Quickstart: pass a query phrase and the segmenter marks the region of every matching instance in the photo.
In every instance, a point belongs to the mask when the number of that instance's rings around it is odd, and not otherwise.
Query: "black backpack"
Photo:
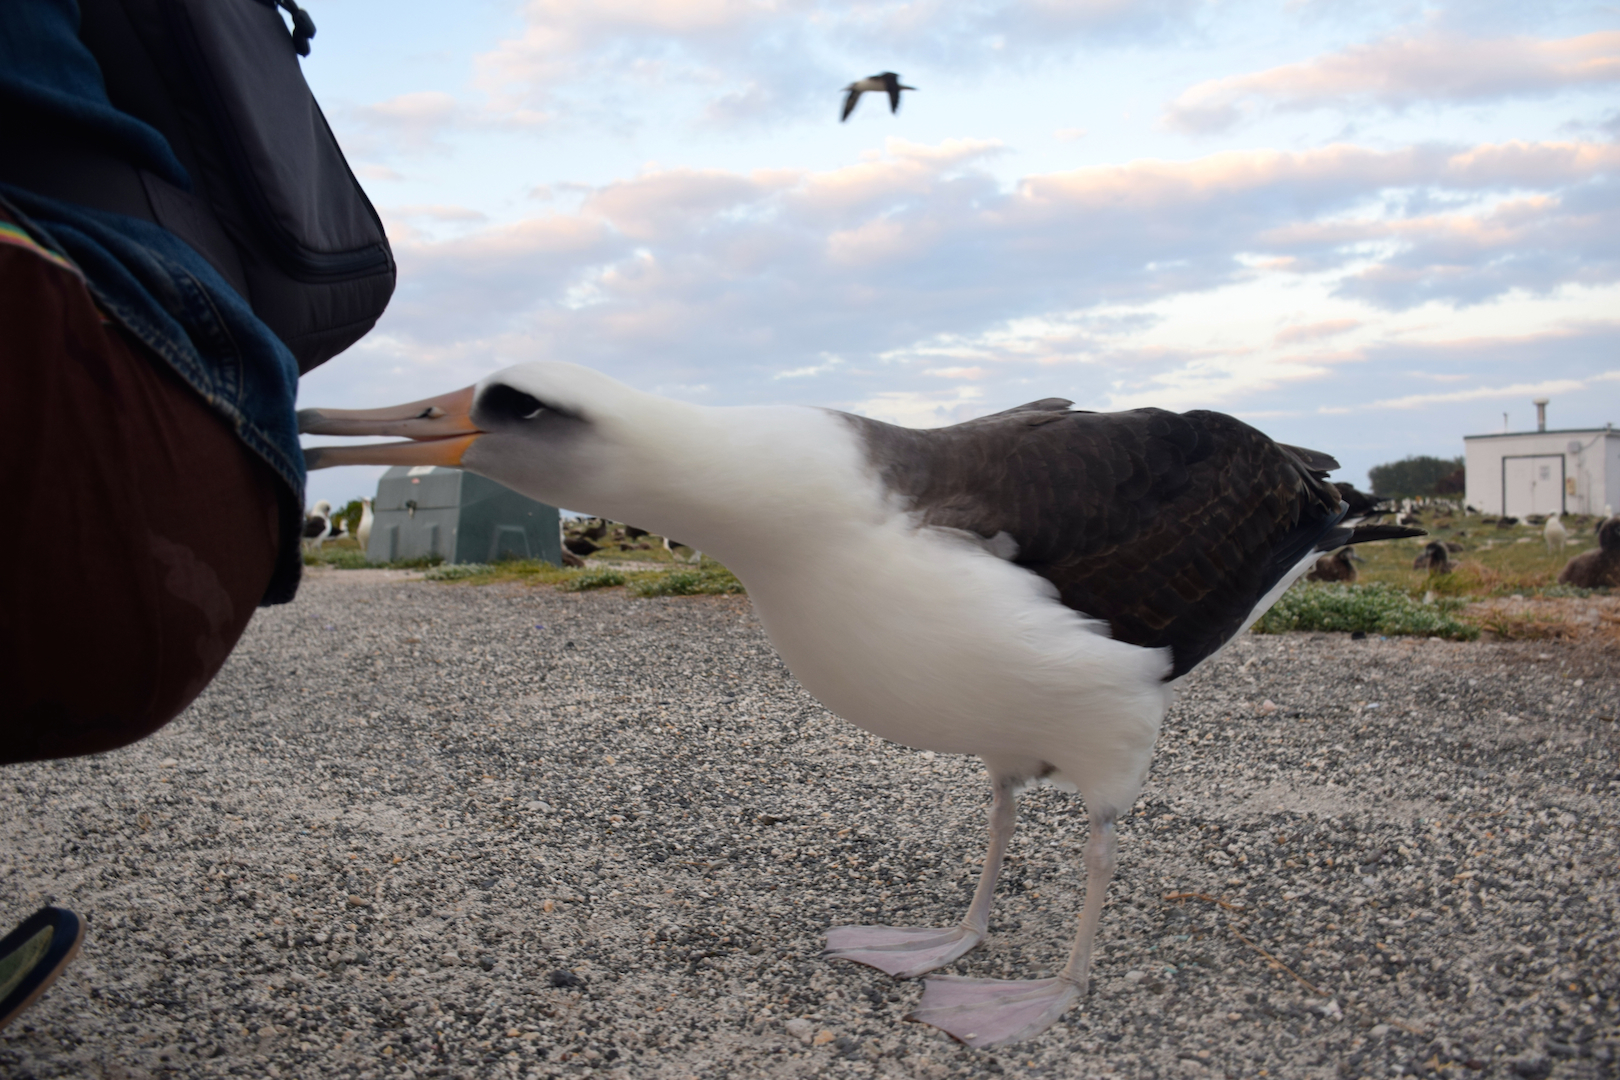
[[[68,187],[36,190],[145,217],[169,229],[195,248],[233,285],[308,371],[351,345],[373,327],[394,291],[395,265],[381,221],[347,164],[302,75],[297,55],[307,55],[314,26],[292,0],[280,0],[295,23],[290,33],[275,0],[81,0],[81,40],[98,60],[112,105],[148,123],[164,135],[193,181],[189,194],[142,170],[94,170],[94,178],[74,177]],[[141,191],[112,192],[120,183],[128,187],[135,172]]]

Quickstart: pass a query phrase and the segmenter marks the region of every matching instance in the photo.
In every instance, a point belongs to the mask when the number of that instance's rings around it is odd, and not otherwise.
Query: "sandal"
[[[77,953],[85,933],[84,922],[70,910],[46,906],[26,920],[0,941],[0,1029],[4,1028],[46,990]]]

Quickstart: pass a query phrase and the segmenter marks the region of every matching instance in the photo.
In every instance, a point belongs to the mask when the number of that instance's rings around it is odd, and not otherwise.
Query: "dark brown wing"
[[[1326,474],[1341,467],[1338,461],[1331,456],[1321,452],[1285,444],[1276,444],[1282,449],[1292,454],[1308,467],[1319,480],[1325,478]]]
[[[907,500],[924,524],[967,530],[988,538],[1005,531],[1019,544],[1016,562],[1054,583],[1065,605],[1110,623],[1115,638],[1143,646],[1173,649],[1173,678],[1185,674],[1234,635],[1266,593],[1311,551],[1350,542],[1339,493],[1318,475],[1331,457],[1280,446],[1262,433],[1227,415],[1203,411],[1177,414],[1155,409],[1103,414],[1066,411],[1059,399],[1051,399],[943,429],[914,430],[849,416],[884,484]]]

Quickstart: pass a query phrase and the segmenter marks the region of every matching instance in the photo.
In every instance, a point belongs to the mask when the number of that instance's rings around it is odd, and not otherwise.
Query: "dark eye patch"
[[[547,411],[547,406],[537,398],[520,390],[504,384],[496,384],[483,393],[479,402],[479,409],[492,418],[512,420],[532,420]]]

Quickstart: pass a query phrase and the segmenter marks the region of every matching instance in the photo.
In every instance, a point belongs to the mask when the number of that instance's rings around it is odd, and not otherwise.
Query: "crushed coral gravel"
[[[869,921],[948,925],[962,916],[983,850],[987,788],[978,761],[890,746],[832,717],[790,679],[742,597],[662,599],[328,571],[311,575],[295,605],[261,611],[221,675],[185,715],[151,739],[112,754],[0,770],[0,914],[14,923],[49,899],[89,919],[85,950],[52,991],[0,1036],[0,1074],[9,1077],[544,1077],[1369,1076],[1612,1077],[1620,1067],[1620,816],[1615,655],[1556,644],[1351,640],[1345,635],[1246,636],[1183,685],[1142,798],[1122,826],[1121,863],[1105,916],[1092,994],[1047,1033],[1022,1045],[973,1052],[904,1017],[921,986],[818,956],[827,924]],[[1081,900],[1084,818],[1077,798],[1043,787],[1027,794],[987,944],[948,970],[972,976],[1041,977],[1062,965]]]

